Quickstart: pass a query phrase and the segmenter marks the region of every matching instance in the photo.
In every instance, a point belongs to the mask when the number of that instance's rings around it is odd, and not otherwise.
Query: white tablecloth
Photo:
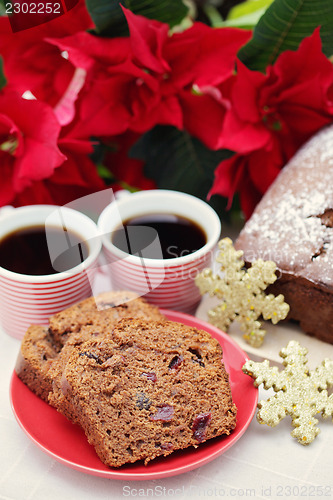
[[[332,452],[333,446],[333,423],[318,417],[321,433],[311,445],[304,447],[290,436],[291,424],[289,416],[273,429],[258,423],[255,417],[244,435],[227,452],[205,466],[184,474],[162,480],[128,481],[104,479],[73,470],[50,457],[33,444],[16,422],[11,409],[9,398],[9,385],[20,343],[0,330],[0,500],[71,500],[141,498],[172,498],[181,499],[233,498],[329,498],[333,496]],[[249,356],[263,357],[277,352],[294,333],[306,343],[311,350],[309,357],[310,368],[314,368],[316,362],[331,353],[333,347],[319,343],[303,335],[296,327],[278,326],[273,333],[275,340],[270,340],[265,347]],[[210,301],[204,301],[196,314],[203,319],[207,309],[210,305]],[[267,399],[272,392],[259,389],[259,399]],[[237,331],[232,335],[241,343],[241,335]]]

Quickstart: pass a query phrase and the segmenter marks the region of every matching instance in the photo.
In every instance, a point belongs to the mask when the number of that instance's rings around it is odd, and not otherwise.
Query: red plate
[[[102,463],[95,452],[94,448],[90,445],[80,427],[72,423],[29,390],[27,386],[23,384],[14,372],[11,383],[10,394],[13,411],[18,422],[26,434],[36,445],[53,458],[70,467],[86,473],[111,479],[132,480],[144,480],[168,477],[190,471],[209,462],[229,449],[243,434],[251,421],[256,409],[258,397],[258,391],[253,385],[252,379],[243,373],[241,369],[248,357],[229,336],[213,326],[192,316],[178,312],[161,310],[171,320],[176,321],[205,330],[219,341],[223,349],[225,366],[229,374],[233,400],[238,409],[236,429],[228,436],[215,438],[202,444],[196,449],[192,447],[172,453],[168,457],[155,459],[146,466],[141,462],[119,468],[109,468]]]

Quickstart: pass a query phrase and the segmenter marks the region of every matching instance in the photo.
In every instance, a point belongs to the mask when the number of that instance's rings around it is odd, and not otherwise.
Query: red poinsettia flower
[[[71,126],[62,128],[58,139],[58,145],[59,149],[63,155],[63,161],[47,176],[40,180],[34,180],[30,182],[28,187],[19,192],[11,202],[14,206],[18,206],[30,204],[49,204],[64,205],[72,201],[92,193],[105,189],[106,186],[98,174],[96,166],[90,157],[93,150],[92,143],[88,140],[77,137]]]
[[[110,172],[117,183],[121,183],[124,187],[128,187],[136,189],[153,189],[157,187],[153,180],[146,178],[143,171],[144,165],[144,161],[129,157],[129,150],[139,138],[139,134],[129,131],[119,136],[112,138],[106,142],[110,150],[106,155],[104,161],[104,165]]]
[[[10,203],[17,193],[21,192],[35,181],[49,177],[60,164],[66,159],[59,149],[57,143],[60,130],[60,126],[51,108],[47,105],[39,101],[22,99],[16,92],[4,88],[0,93],[0,206]]]
[[[86,73],[84,86],[80,92],[78,104],[76,111],[76,131],[79,136],[105,136],[114,135],[124,132],[128,127],[130,114],[124,101],[131,99],[127,92],[127,83],[129,79],[133,79],[134,70],[140,75],[137,68],[130,62],[130,47],[129,38],[110,39],[97,37],[84,32],[80,32],[73,36],[49,40],[63,50],[68,51],[68,59],[74,68],[80,69]]]
[[[4,60],[4,69],[9,85],[21,94],[28,90],[37,98],[53,106],[57,104],[68,87],[73,77],[75,69],[71,63],[61,55],[59,48],[47,42],[46,37],[61,37],[92,28],[94,26],[83,1],[81,0],[74,8],[62,16],[47,23],[26,30],[13,33],[7,16],[0,17],[0,53]]]
[[[319,28],[312,35],[302,41],[297,51],[286,51],[280,55],[274,65],[268,67],[265,74],[250,70],[238,61],[238,72],[231,94],[231,106],[226,114],[218,146],[230,149],[239,153],[230,159],[222,162],[216,170],[216,177],[210,194],[222,194],[231,200],[235,192],[239,192],[244,213],[249,217],[260,198],[278,174],[280,170],[303,143],[322,127],[332,121],[333,66],[322,52]]]
[[[218,124],[217,131],[221,128],[225,110],[226,101],[220,90],[215,89],[232,75],[237,51],[250,37],[250,32],[236,29],[213,29],[197,22],[189,30],[169,36],[167,24],[136,15],[127,9],[123,9],[129,26],[130,37],[109,39],[95,37],[87,33],[83,33],[53,41],[59,47],[69,53],[69,60],[76,67],[87,71],[86,83],[80,94],[80,99],[78,108],[81,122],[80,133],[86,133],[86,126],[91,127],[95,134],[107,136],[119,134],[129,129],[138,133],[143,133],[158,124],[167,124],[181,128],[186,127],[197,136],[215,145],[217,138],[213,139],[206,129],[210,129],[210,121]],[[207,108],[210,108],[210,120],[207,119]]]

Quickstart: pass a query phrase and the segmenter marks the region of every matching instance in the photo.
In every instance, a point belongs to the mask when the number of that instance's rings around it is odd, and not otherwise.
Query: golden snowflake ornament
[[[208,292],[210,296],[216,295],[222,301],[220,305],[208,312],[208,317],[210,322],[224,331],[228,331],[230,324],[235,320],[239,322],[246,341],[256,348],[262,345],[266,333],[258,319],[261,315],[265,320],[271,320],[275,324],[286,317],[289,311],[289,305],[284,302],[284,296],[280,294],[276,297],[272,294],[266,295],[265,290],[268,286],[276,281],[276,264],[271,261],[265,261],[261,259],[255,260],[247,271],[244,267],[243,252],[234,249],[231,239],[225,238],[219,242],[219,252],[216,261],[221,264],[221,276],[213,274],[212,269],[205,269],[196,277],[195,281],[202,295]]]
[[[307,367],[307,349],[300,346],[297,341],[290,341],[285,349],[281,349],[280,356],[284,359],[283,363],[286,369],[279,371],[277,367],[270,367],[268,359],[262,362],[247,361],[242,368],[243,372],[254,378],[256,387],[263,383],[265,389],[273,388],[276,393],[272,398],[258,403],[259,410],[257,414],[258,422],[274,427],[287,415],[291,416],[294,429],[291,434],[303,445],[311,443],[320,432],[315,415],[321,413],[324,418],[333,417],[333,395],[328,395],[327,389],[333,386],[333,361],[327,358],[315,370],[309,371]]]

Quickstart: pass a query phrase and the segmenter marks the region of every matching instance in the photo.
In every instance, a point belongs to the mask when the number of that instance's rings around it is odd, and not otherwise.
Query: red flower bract
[[[51,108],[47,105],[41,102],[33,100],[29,101],[22,98],[15,92],[6,89],[0,92],[0,206],[11,202],[15,195],[23,190],[35,181],[49,177],[54,171],[66,158],[59,150],[57,144],[60,126]]]
[[[62,16],[47,23],[16,33],[12,33],[8,16],[0,16],[0,53],[4,60],[5,73],[10,86],[21,94],[28,90],[37,98],[54,106],[60,99],[71,81],[75,69],[70,62],[63,57],[59,49],[46,41],[46,37],[63,37],[79,31],[88,29],[94,26],[83,1],[81,0],[74,8]]]
[[[106,156],[104,160],[105,166],[114,177],[116,182],[121,183],[124,187],[128,186],[135,189],[153,189],[157,187],[154,181],[145,177],[143,169],[144,165],[143,161],[130,157],[129,151],[133,144],[139,139],[140,135],[130,132],[128,132],[116,137],[110,139],[107,144],[111,150]]]
[[[216,177],[210,194],[221,194],[228,197],[230,202],[236,191],[240,193],[242,207],[247,217],[251,214],[257,202],[278,174],[280,170],[303,143],[322,127],[332,121],[332,103],[329,98],[333,83],[333,66],[322,52],[319,28],[311,36],[303,40],[297,51],[286,51],[280,55],[274,65],[268,67],[266,74],[252,71],[239,62],[237,75],[231,94],[231,105],[226,114],[218,146],[230,149],[238,153],[235,157],[221,163],[216,172]]]
[[[217,87],[230,78],[234,69],[237,51],[249,38],[251,33],[245,30],[222,28],[214,29],[197,22],[190,28],[181,33],[169,34],[169,28],[167,24],[145,18],[123,8],[129,26],[130,38],[100,38],[84,33],[52,41],[60,48],[68,52],[70,61],[75,67],[84,69],[87,73],[86,82],[80,94],[77,108],[81,121],[80,133],[86,133],[88,124],[95,135],[106,136],[117,135],[129,130],[142,134],[158,124],[175,126],[179,128],[186,128],[209,145],[216,146],[219,131],[222,125],[227,101]],[[216,125],[214,134],[207,132],[208,119],[207,112],[210,108],[210,118]]]
[[[75,134],[75,128],[70,126],[62,128],[58,141],[59,150],[64,154],[62,163],[52,171],[51,175],[44,179],[31,182],[27,188],[17,194],[11,203],[15,206],[31,204],[49,204],[64,205],[74,200],[92,193],[105,189],[105,184],[98,175],[96,166],[89,156],[93,151],[92,143],[88,140],[78,138]]]

